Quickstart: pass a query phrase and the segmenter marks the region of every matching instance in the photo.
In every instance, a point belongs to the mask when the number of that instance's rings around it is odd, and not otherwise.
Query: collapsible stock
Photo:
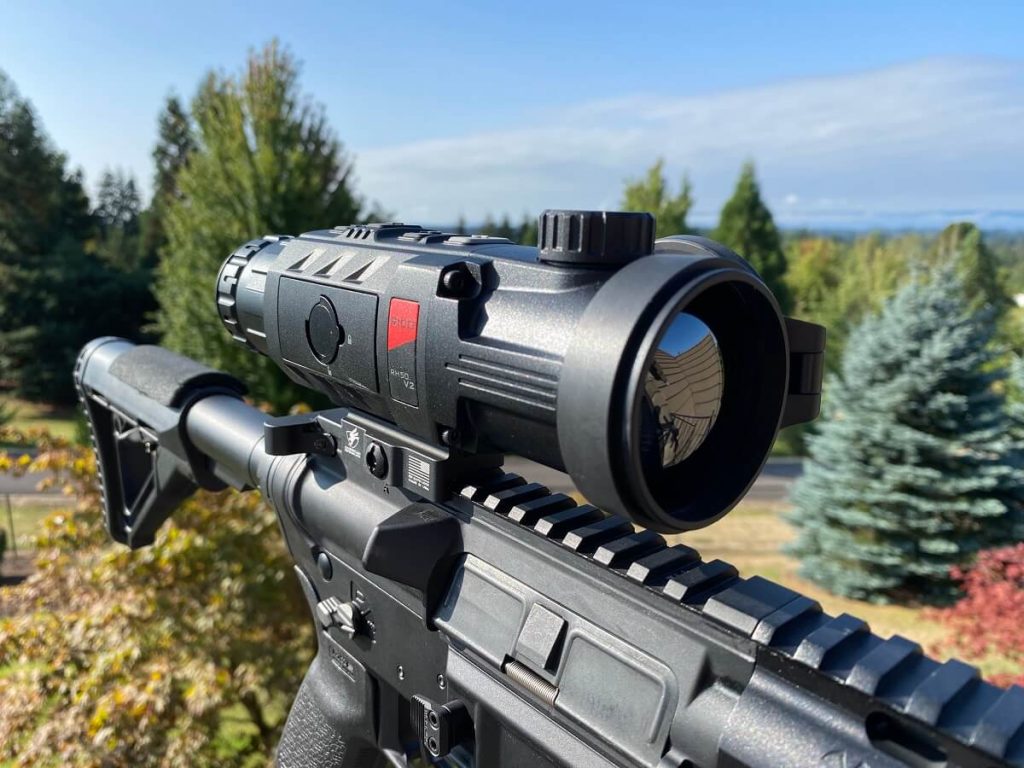
[[[245,391],[244,384],[232,377],[158,346],[137,346],[123,339],[104,337],[92,341],[81,350],[75,369],[75,384],[91,428],[108,530],[114,540],[135,548],[151,544],[158,528],[181,502],[201,486],[214,490],[225,487],[223,482],[208,471],[206,458],[191,446],[184,432],[185,416],[192,405],[208,395],[221,393],[239,398]]]

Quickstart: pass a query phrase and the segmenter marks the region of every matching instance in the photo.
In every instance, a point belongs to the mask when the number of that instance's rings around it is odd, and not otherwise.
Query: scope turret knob
[[[603,211],[548,210],[541,215],[539,221],[539,257],[542,262],[556,264],[613,267],[621,266],[654,251],[655,217],[648,213]]]

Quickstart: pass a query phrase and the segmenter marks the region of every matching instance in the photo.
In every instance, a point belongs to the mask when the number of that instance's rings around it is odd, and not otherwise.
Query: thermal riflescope
[[[236,340],[273,359],[292,380],[325,394],[335,403],[372,413],[425,440],[467,453],[512,452],[567,472],[587,501],[656,531],[669,532],[700,528],[722,517],[741,498],[762,467],[780,427],[813,419],[819,411],[824,347],[824,328],[783,316],[772,293],[748,263],[722,245],[700,237],[676,236],[654,240],[655,220],[651,214],[557,210],[540,216],[538,247],[519,246],[504,238],[453,234],[396,223],[345,226],[291,237],[271,236],[245,244],[225,261],[218,278],[216,299],[221,320]]]

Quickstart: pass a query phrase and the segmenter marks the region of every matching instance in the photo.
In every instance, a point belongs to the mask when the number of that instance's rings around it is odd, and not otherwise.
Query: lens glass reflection
[[[645,377],[644,386],[649,413],[645,414],[642,441],[650,460],[657,452],[662,469],[674,466],[688,457],[700,446],[712,428],[719,413],[724,384],[724,370],[717,340],[708,326],[695,316],[681,312],[671,323],[660,339]]]

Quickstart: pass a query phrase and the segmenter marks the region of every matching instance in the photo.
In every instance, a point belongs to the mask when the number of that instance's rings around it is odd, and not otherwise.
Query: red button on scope
[[[419,306],[418,302],[404,299],[392,298],[389,307],[387,346],[389,351],[405,345],[416,340],[418,329],[418,322]]]

